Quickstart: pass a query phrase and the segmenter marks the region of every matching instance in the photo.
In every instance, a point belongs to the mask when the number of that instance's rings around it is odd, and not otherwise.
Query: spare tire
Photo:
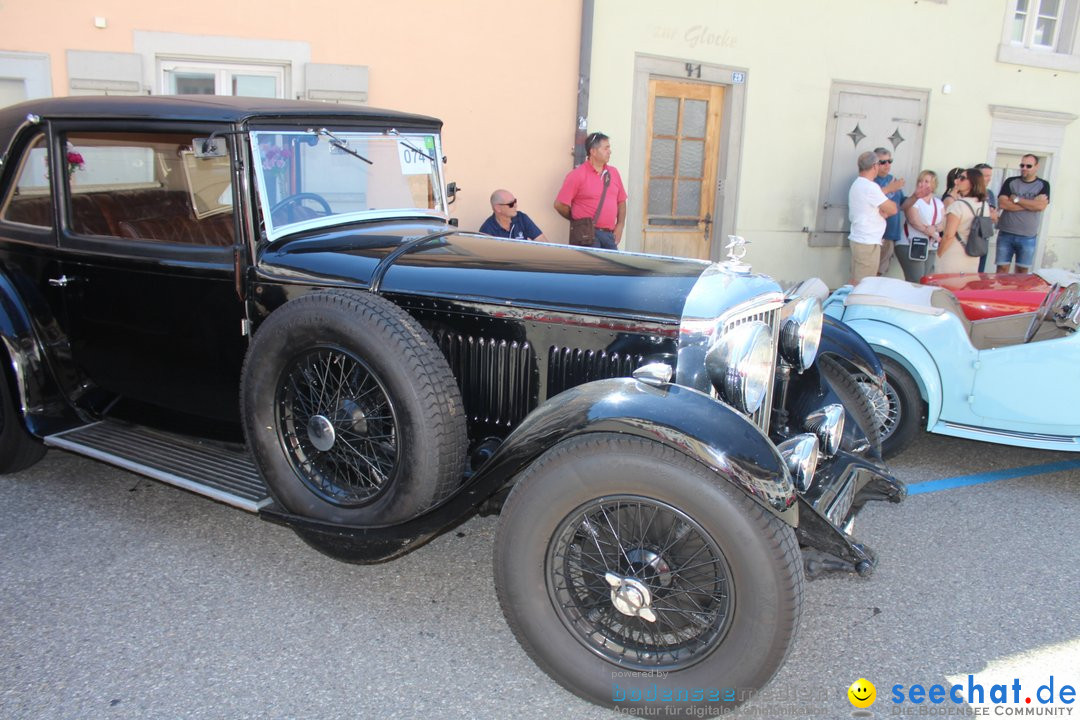
[[[244,363],[241,398],[245,434],[257,466],[274,499],[290,513],[346,525],[388,524],[414,517],[447,497],[462,481],[465,464],[466,426],[461,394],[447,362],[429,334],[409,314],[386,300],[365,291],[323,290],[292,300],[271,314],[255,334]]]

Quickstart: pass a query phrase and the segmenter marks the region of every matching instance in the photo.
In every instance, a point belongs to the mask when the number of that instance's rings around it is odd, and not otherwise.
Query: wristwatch
[[[1019,196],[1014,194],[1011,198],[1011,200],[1014,204],[1018,204],[1019,202]]]

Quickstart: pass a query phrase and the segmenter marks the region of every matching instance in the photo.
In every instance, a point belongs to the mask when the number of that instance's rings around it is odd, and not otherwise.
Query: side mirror
[[[456,199],[456,194],[460,189],[456,182],[451,182],[447,184],[446,189],[447,204],[453,204]]]

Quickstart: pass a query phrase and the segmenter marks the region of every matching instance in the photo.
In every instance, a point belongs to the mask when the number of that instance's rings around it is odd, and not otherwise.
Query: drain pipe
[[[585,144],[588,126],[589,94],[591,75],[591,54],[593,27],[594,0],[583,0],[579,58],[579,73],[577,99],[576,126],[573,154],[575,168],[586,160]]]

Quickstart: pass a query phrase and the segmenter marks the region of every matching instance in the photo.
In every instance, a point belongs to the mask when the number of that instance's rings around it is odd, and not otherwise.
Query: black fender
[[[869,376],[883,382],[884,372],[879,358],[864,338],[844,323],[828,315],[825,315],[819,347],[817,355],[828,354],[841,360]]]
[[[6,367],[4,381],[9,382],[27,430],[33,435],[40,437],[73,427],[79,420],[69,403],[53,372],[47,348],[40,341],[35,329],[34,318],[55,330],[51,336],[61,336],[49,310],[42,302],[32,307],[27,305],[9,274],[0,269],[0,342],[3,346],[4,355],[1,359]]]
[[[260,510],[265,519],[292,526],[303,535],[320,536],[316,542],[323,551],[347,561],[365,563],[378,562],[405,554],[472,512],[482,502],[508,484],[535,459],[562,440],[594,432],[631,434],[668,445],[705,465],[792,527],[798,526],[797,496],[785,462],[774,445],[746,416],[698,391],[675,384],[652,386],[630,378],[614,378],[582,384],[557,395],[536,409],[511,433],[461,489],[438,506],[417,517],[395,525],[359,528],[328,524],[287,514],[275,505]]]

